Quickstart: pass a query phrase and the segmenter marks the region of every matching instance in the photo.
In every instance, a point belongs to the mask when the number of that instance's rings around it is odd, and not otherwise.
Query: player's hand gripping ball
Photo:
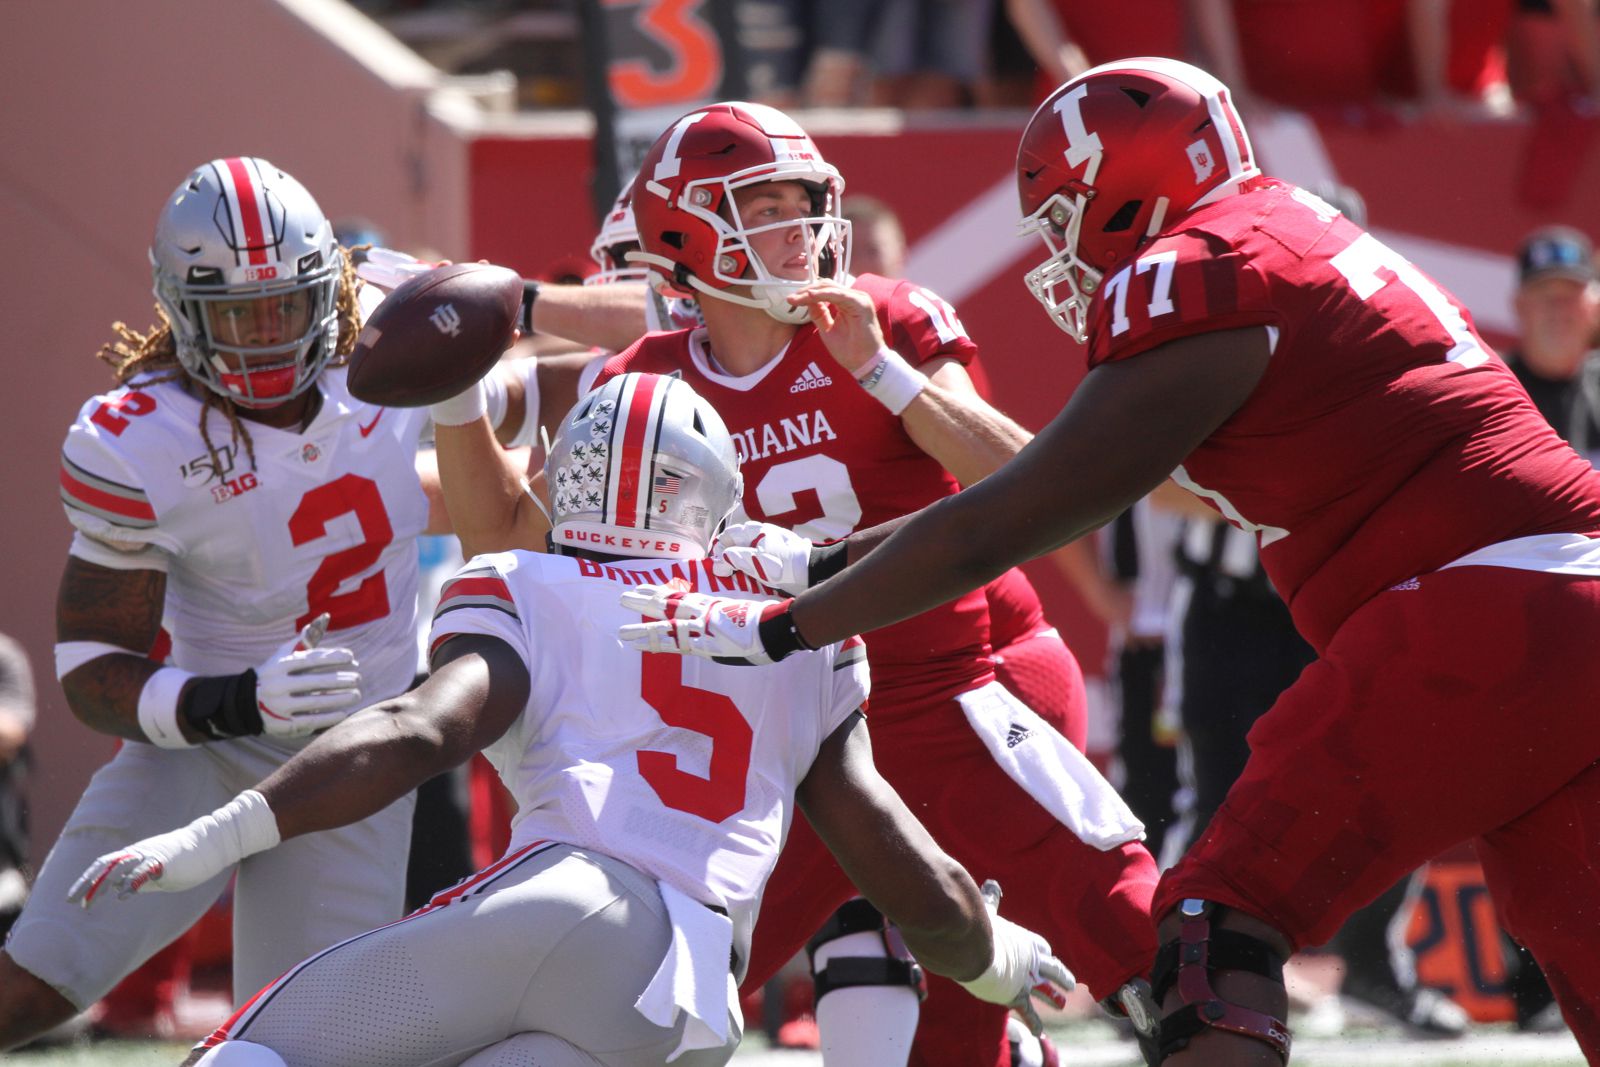
[[[509,268],[483,263],[455,263],[410,278],[391,292],[366,321],[349,359],[348,389],[355,398],[383,406],[422,407],[459,394],[488,373],[515,338],[524,290],[520,276]]]

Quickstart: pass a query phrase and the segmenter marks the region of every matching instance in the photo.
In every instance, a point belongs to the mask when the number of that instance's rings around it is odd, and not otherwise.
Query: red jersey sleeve
[[[1161,237],[1146,247],[1136,259],[1109,275],[1090,309],[1088,357],[1089,367],[1133,356],[1168,341],[1190,335],[1259,324],[1277,324],[1282,316],[1270,304],[1266,283],[1248,253],[1224,236],[1197,230],[1186,230]]]
[[[915,367],[936,358],[950,358],[966,366],[977,356],[978,347],[970,338],[952,306],[933,291],[904,280],[895,280],[873,275],[860,275],[855,278],[854,287],[871,295],[877,308],[880,324],[888,345]]]

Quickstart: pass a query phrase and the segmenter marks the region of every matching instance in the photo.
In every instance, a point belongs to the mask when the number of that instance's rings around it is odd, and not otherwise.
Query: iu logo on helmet
[[[454,337],[459,335],[462,321],[458,311],[454,308],[453,304],[446,303],[436,307],[429,317],[433,325],[443,334]]]
[[[1207,144],[1203,140],[1194,142],[1188,146],[1187,153],[1194,170],[1196,184],[1204,182],[1216,170],[1214,161]]]

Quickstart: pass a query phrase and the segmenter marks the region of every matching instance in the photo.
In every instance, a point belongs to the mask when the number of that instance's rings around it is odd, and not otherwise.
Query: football
[[[442,266],[403,282],[383,300],[366,322],[349,357],[347,383],[351,395],[365,402],[397,407],[423,407],[459,394],[487,373],[511,343],[520,317],[523,286],[519,273],[504,267],[480,263],[459,263]]]

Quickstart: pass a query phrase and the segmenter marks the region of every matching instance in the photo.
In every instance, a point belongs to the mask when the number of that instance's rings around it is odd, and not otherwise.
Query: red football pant
[[[1600,580],[1481,566],[1425,574],[1414,587],[1387,591],[1363,605],[1335,634],[1324,657],[1311,665],[1249,732],[1250,760],[1205,834],[1162,880],[1153,904],[1158,917],[1190,896],[1233,906],[1270,922],[1298,947],[1325,943],[1349,915],[1413,869],[1462,840],[1474,840],[1503,924],[1542,964],[1570,1026],[1591,1062],[1600,1062],[1600,801],[1600,717],[1593,706],[1600,689]]]
[[[1157,945],[1148,907],[1157,875],[1153,860],[1138,842],[1104,853],[1084,843],[1031,798],[997,766],[953,699],[911,709],[889,705],[874,698],[869,715],[875,763],[945,850],[965,866],[975,879],[997,878],[1003,889],[1002,914],[1048,938],[1055,952],[1097,998],[1109,995],[1132,976],[1148,972]],[[755,990],[786,962],[855,890],[803,818],[797,818],[763,898],[744,990]],[[1005,1063],[1005,1008],[976,1000],[950,980],[929,974],[929,996],[922,1009],[911,1065],[966,1067]],[[1036,705],[1034,709],[1054,725],[1060,712]],[[1076,704],[1083,707],[1081,679],[1074,671]]]

